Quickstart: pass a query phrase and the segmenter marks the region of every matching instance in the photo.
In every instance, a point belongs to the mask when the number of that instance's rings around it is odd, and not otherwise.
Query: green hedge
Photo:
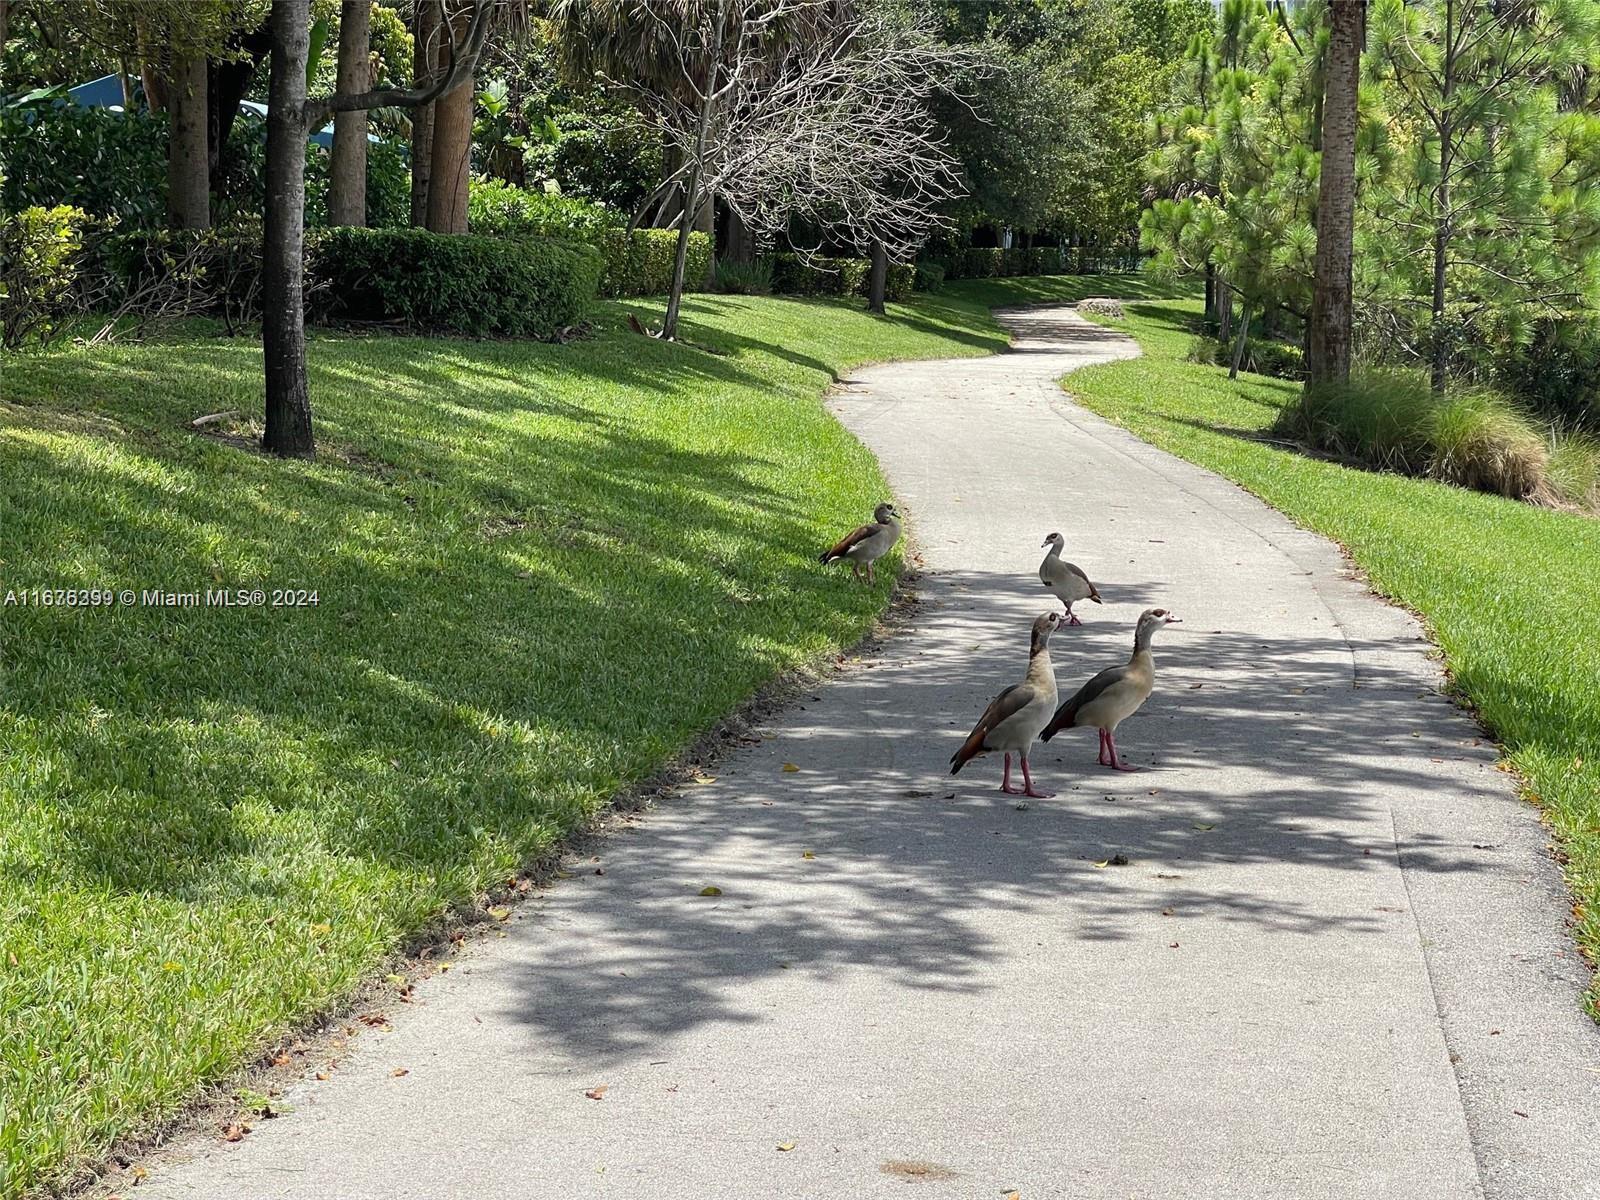
[[[629,234],[624,217],[615,210],[592,201],[531,191],[498,181],[474,182],[469,195],[469,229],[476,234],[508,239],[533,237],[575,240],[594,246],[601,254],[603,266],[598,292],[608,298],[663,294],[669,291],[676,252],[676,229],[637,229]],[[687,291],[702,290],[710,266],[711,240],[705,233],[691,233],[685,279]]]
[[[808,260],[792,253],[781,253],[771,256],[771,290],[777,294],[800,295],[868,295],[870,291],[871,266],[870,259],[814,256]],[[885,290],[886,300],[902,300],[918,287],[917,268],[912,264],[889,263]]]
[[[420,230],[382,230],[334,228],[317,235],[309,271],[321,288],[317,301],[320,312],[332,319],[398,322],[415,331],[548,337],[585,316],[596,294],[601,270],[600,256],[591,246],[564,241],[435,234]]]
[[[946,270],[940,263],[931,261],[918,261],[915,265],[914,288],[920,292],[936,292],[941,288],[946,278]]]
[[[60,205],[48,208],[32,206],[4,219],[0,226],[0,345],[13,350],[32,340],[47,340],[60,322],[73,311],[86,215],[81,209]]]

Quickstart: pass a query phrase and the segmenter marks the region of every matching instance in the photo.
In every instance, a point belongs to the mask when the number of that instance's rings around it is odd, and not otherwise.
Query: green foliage
[[[871,263],[866,259],[812,256],[808,259],[796,254],[784,252],[770,256],[773,292],[789,295],[812,296],[822,295],[849,296],[858,294],[869,280]]]
[[[436,234],[417,229],[395,230],[336,228],[323,231],[316,239],[312,273],[326,288],[318,304],[330,319],[395,322],[413,330],[549,338],[584,317],[595,298],[601,266],[599,254],[587,245],[559,241]]]
[[[1064,248],[1046,246],[1028,248],[968,247],[945,251],[942,266],[948,279],[991,278],[1060,273],[1067,270]]]
[[[888,263],[885,285],[885,296],[886,300],[899,301],[908,296],[915,290],[916,276],[916,268],[912,263]],[[869,278],[862,288],[862,294],[867,294],[870,288],[870,259],[869,262]]]
[[[1431,416],[1428,430],[1432,451],[1427,474],[1444,482],[1518,499],[1546,498],[1550,492],[1545,481],[1549,455],[1545,437],[1528,416],[1504,396],[1484,388],[1458,388],[1437,404]]]
[[[920,260],[915,264],[913,287],[915,291],[925,293],[939,292],[946,280],[946,270],[943,264],[934,261]]]
[[[30,207],[0,220],[0,347],[13,351],[31,340],[46,340],[73,309],[79,259],[83,248],[83,226],[86,216],[83,210],[60,204],[52,208]]]
[[[748,263],[720,260],[715,265],[715,290],[724,294],[747,295],[767,295],[772,293],[772,265],[770,260],[761,259]]]
[[[27,104],[0,104],[0,207],[12,213],[31,206],[71,205],[94,217],[114,218],[131,227],[158,226],[165,218],[168,124],[166,114],[115,113],[107,109],[85,109],[63,99]]]
[[[1588,434],[1577,433],[1555,437],[1550,447],[1546,475],[1548,485],[1559,499],[1572,506],[1600,514],[1600,440]]]
[[[590,200],[532,191],[498,181],[473,181],[469,195],[469,227],[474,233],[507,238],[554,238],[583,241],[599,250],[603,263],[599,294],[612,298],[664,294],[669,290],[676,253],[677,230],[661,229],[635,229],[630,235],[620,212]],[[712,246],[708,235],[691,232],[686,274],[686,289],[697,290],[707,274]]]

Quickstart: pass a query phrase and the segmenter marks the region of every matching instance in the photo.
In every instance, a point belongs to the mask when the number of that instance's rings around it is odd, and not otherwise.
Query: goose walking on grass
[[[1024,681],[1006,688],[989,705],[963,744],[951,758],[951,775],[957,774],[969,760],[987,752],[1004,753],[1003,793],[1047,799],[1051,794],[1035,790],[1032,784],[1028,757],[1031,746],[1050,717],[1058,698],[1057,684],[1048,649],[1050,634],[1065,621],[1061,614],[1051,612],[1038,616],[1032,624],[1030,658]],[[1010,783],[1011,759],[1014,753],[1020,755],[1024,787],[1019,793]]]
[[[893,547],[901,535],[901,527],[897,511],[892,504],[885,502],[876,507],[873,522],[861,525],[842,538],[831,548],[820,556],[820,562],[826,564],[843,559],[850,563],[853,575],[858,581],[861,577],[861,566],[866,566],[866,580],[870,584],[875,582],[873,564]]]
[[[1154,607],[1142,612],[1137,625],[1133,653],[1127,664],[1102,671],[1093,677],[1059,708],[1040,734],[1041,740],[1048,742],[1058,730],[1080,726],[1092,726],[1098,729],[1100,738],[1099,763],[1125,772],[1138,769],[1121,760],[1114,738],[1116,727],[1140,708],[1154,689],[1154,668],[1151,640],[1156,629],[1181,620],[1167,610]]]
[[[1104,603],[1095,586],[1078,566],[1061,558],[1064,542],[1063,534],[1053,531],[1040,545],[1051,547],[1038,569],[1041,584],[1065,604],[1067,623],[1074,626],[1082,625],[1081,620],[1072,613],[1072,604],[1087,599],[1099,604]]]

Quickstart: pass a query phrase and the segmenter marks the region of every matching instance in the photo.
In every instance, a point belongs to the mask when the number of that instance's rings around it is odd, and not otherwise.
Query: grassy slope
[[[827,415],[817,398],[834,374],[867,360],[987,353],[1005,344],[985,309],[999,283],[978,283],[895,307],[885,322],[840,302],[700,297],[688,303],[686,337],[721,354],[646,341],[622,330],[620,305],[603,309],[596,339],[570,346],[348,336],[315,339],[310,360],[322,455],[315,465],[270,461],[188,430],[192,417],[229,408],[259,415],[259,346],[193,335],[162,344],[52,353],[7,364],[0,411],[0,588],[316,588],[320,605],[306,609],[0,608],[0,1074],[0,1198],[46,1180],[191,1097],[198,1085],[260,1052],[280,1030],[346,992],[408,934],[539,854],[622,785],[648,773],[771,676],[858,637],[887,595],[854,588],[815,566],[815,550],[865,515],[886,490],[870,455]],[[1149,293],[1140,279],[1004,281],[1045,298]]]
[[[1557,834],[1574,894],[1579,940],[1592,957],[1600,957],[1600,641],[1594,630],[1595,585],[1600,578],[1600,522],[1426,481],[1354,469],[1309,458],[1260,440],[1299,385],[1248,374],[1230,384],[1223,369],[1184,362],[1198,303],[1138,304],[1121,325],[1141,342],[1145,358],[1074,372],[1067,386],[1085,405],[1125,426],[1145,440],[1237,481],[1303,525],[1342,542],[1379,591],[1422,613],[1444,651],[1459,692],[1480,710]],[[1599,978],[1590,993],[1591,1011],[1600,1019]]]

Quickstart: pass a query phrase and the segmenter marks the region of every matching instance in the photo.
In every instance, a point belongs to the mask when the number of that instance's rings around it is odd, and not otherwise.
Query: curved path
[[[1413,620],[1369,597],[1331,548],[1224,481],[1154,450],[1074,406],[1054,381],[1076,365],[1135,354],[1133,344],[1060,309],[1007,314],[1017,352],[995,357],[861,370],[836,396],[838,414],[879,456],[912,521],[926,564],[914,628],[774,722],[773,734],[600,848],[605,875],[580,874],[526,905],[505,939],[480,943],[323,1083],[303,1082],[286,1098],[297,1110],[232,1146],[208,1143],[149,1179],[140,1196],[268,1200],[607,1196],[654,1200],[793,1197],[1316,1198],[1600,1197],[1600,1037],[1578,1008],[1583,972],[1563,931],[1564,898],[1535,815],[1518,801],[1471,722],[1434,691],[1439,676]],[[1134,615],[1160,603],[1186,619],[1157,636],[1158,693],[1120,740],[1141,773],[1122,777],[1095,767],[1093,735],[1074,730],[1036,755],[1037,779],[1059,796],[1014,808],[986,759],[951,781],[943,766],[984,701],[1023,669],[1028,619],[1048,606],[1033,580],[1043,535],[1058,527],[1107,598],[1053,644],[1063,688],[1126,655]]]

